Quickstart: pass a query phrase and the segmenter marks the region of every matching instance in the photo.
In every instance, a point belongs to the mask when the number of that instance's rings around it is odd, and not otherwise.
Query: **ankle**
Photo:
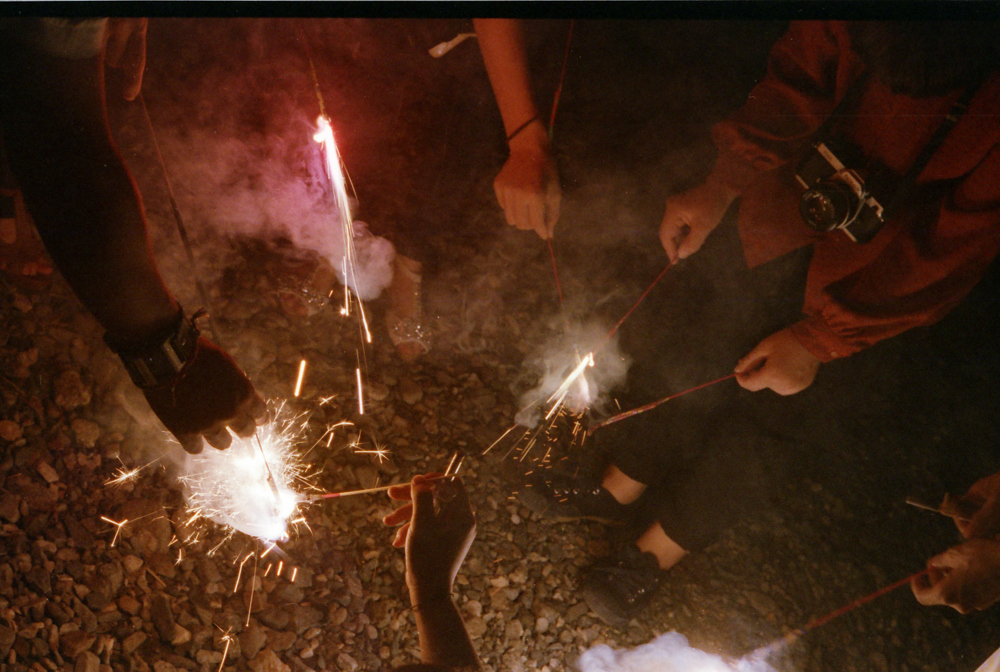
[[[687,551],[665,534],[659,522],[652,526],[635,542],[640,551],[651,554],[655,556],[661,570],[666,570],[671,568],[687,555]]]
[[[646,485],[631,478],[623,473],[615,465],[610,465],[603,476],[601,486],[611,494],[620,504],[627,505],[632,504],[640,498],[646,489]]]

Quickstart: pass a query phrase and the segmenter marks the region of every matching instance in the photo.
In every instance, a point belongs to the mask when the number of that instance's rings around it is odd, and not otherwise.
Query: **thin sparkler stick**
[[[673,394],[661,399],[613,416],[592,426],[588,431],[589,434],[604,426],[629,418],[654,408],[666,402],[676,398],[696,391],[723,381],[736,377],[735,372],[722,377]]]
[[[255,427],[254,432],[254,436],[258,445],[267,474],[267,482],[276,500],[280,500],[278,489],[273,474],[269,465],[261,442],[259,436],[257,428]]]
[[[400,483],[395,483],[383,486],[356,490],[313,495],[306,497],[306,501],[315,501],[353,496],[387,491],[393,487],[410,485],[409,481]],[[425,482],[455,478],[454,474],[425,478]]]
[[[924,569],[896,582],[855,600],[844,606],[811,621],[789,633],[779,640],[765,648],[769,648],[778,644],[788,644],[808,632],[825,624],[832,620],[899,588],[928,573],[929,569]]]
[[[197,266],[185,224],[181,215],[160,148],[155,130],[142,93],[140,92],[138,97],[146,122],[168,194],[177,229],[190,264],[193,279],[200,298],[204,307],[208,309],[210,305],[207,293],[197,271]],[[206,315],[209,326],[216,341],[221,343],[221,334],[216,325],[212,316],[213,312],[209,309]]]
[[[667,265],[653,281],[633,305],[614,326],[594,351],[596,352],[604,347],[611,339],[625,321],[638,307],[667,272],[674,264],[668,263]]]

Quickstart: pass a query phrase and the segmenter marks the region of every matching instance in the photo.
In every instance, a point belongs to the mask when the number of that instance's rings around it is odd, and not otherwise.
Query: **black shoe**
[[[582,591],[587,604],[604,622],[622,629],[648,605],[665,581],[667,572],[661,569],[654,554],[640,551],[634,544],[627,544],[612,557],[593,567],[583,583]]]
[[[553,470],[542,470],[527,476],[519,492],[519,499],[527,507],[544,518],[556,522],[567,522],[583,520],[590,520],[611,525],[623,525],[630,519],[630,506],[621,504],[605,489],[597,482],[590,478],[569,476]]]

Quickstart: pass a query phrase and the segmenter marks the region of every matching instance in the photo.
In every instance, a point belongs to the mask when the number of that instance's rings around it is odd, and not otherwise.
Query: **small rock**
[[[550,624],[548,619],[544,617],[540,617],[536,619],[535,625],[535,629],[536,633],[541,634],[545,633],[548,629]]]
[[[118,608],[131,615],[137,615],[141,609],[142,606],[140,602],[130,595],[125,594],[118,598]]]
[[[203,666],[211,666],[222,662],[223,658],[222,652],[202,649],[202,650],[197,651],[195,657],[198,663]]]
[[[267,638],[264,629],[254,624],[246,628],[240,633],[239,638],[243,656],[249,660],[255,658],[265,643]]]
[[[354,672],[359,668],[359,664],[353,657],[346,653],[340,653],[337,657],[337,662],[340,670],[344,670],[346,672]]]
[[[142,559],[134,555],[127,555],[122,560],[125,571],[130,574],[134,574],[140,570],[144,564]]]
[[[55,404],[64,409],[71,410],[89,404],[91,400],[91,391],[84,383],[78,371],[71,369],[67,369],[60,374],[53,383]]]
[[[75,660],[85,651],[89,650],[96,640],[96,636],[79,630],[65,633],[60,636],[60,651],[64,657],[71,660]]]
[[[19,424],[11,420],[0,420],[0,438],[8,442],[14,442],[20,440],[22,437],[22,431]]]
[[[402,378],[399,383],[398,390],[401,398],[406,404],[413,405],[422,400],[423,396],[423,391],[420,385],[407,378]]]
[[[9,492],[5,492],[0,495],[0,517],[12,524],[16,524],[20,518],[20,505],[21,501],[19,497]]]
[[[11,629],[0,624],[0,658],[6,658],[16,638],[16,633]]]
[[[248,663],[250,668],[253,672],[291,672],[291,668],[287,665],[283,663],[273,651],[269,649],[264,649]],[[357,663],[352,670],[357,668]]]
[[[170,642],[173,646],[180,646],[186,644],[191,641],[192,637],[191,631],[179,625],[175,624],[174,629],[174,635]]]
[[[581,601],[571,607],[566,613],[565,619],[567,623],[574,623],[582,616],[589,612],[589,608],[586,602]]]
[[[97,655],[89,651],[84,651],[75,659],[74,672],[99,672],[101,662]]]
[[[126,638],[122,642],[122,649],[126,654],[130,654],[136,651],[147,639],[147,635],[142,632],[136,632]]]
[[[77,442],[81,445],[88,448],[93,448],[100,437],[101,433],[101,426],[92,421],[82,418],[74,418],[71,423],[71,428]]]
[[[13,294],[13,304],[16,309],[23,313],[28,313],[34,308],[30,300],[20,292],[16,291]]]
[[[487,630],[487,625],[483,619],[479,616],[468,619],[466,622],[466,629],[470,638],[477,639],[481,637]]]
[[[44,461],[39,461],[35,466],[36,469],[41,476],[50,484],[59,481],[59,475],[51,465]]]
[[[150,618],[158,635],[163,642],[173,642],[175,635],[175,623],[171,605],[167,597],[161,594],[155,594],[152,599],[150,606]]]

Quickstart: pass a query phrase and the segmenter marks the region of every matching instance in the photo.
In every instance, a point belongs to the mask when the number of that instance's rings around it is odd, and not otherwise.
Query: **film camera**
[[[799,205],[800,212],[807,225],[821,233],[841,229],[855,242],[862,244],[870,241],[884,225],[886,197],[894,191],[894,177],[889,169],[877,166],[868,168],[865,176],[845,165],[866,165],[867,161],[856,148],[832,138],[817,142],[796,169],[796,178],[806,190],[802,195]]]

